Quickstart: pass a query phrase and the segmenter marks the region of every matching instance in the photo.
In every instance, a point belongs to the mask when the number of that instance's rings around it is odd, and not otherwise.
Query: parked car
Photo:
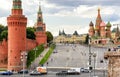
[[[24,70],[22,70],[17,73],[22,74],[23,74],[24,71],[24,74],[28,74],[28,70],[26,69]]]
[[[66,71],[62,71],[55,74],[57,75],[79,75],[80,73],[80,69],[76,68],[72,68]]]
[[[84,73],[89,73],[90,71],[90,70],[85,68],[81,68],[80,71]]]
[[[57,75],[67,75],[68,72],[66,71],[61,71],[57,73],[55,74]]]
[[[80,73],[80,68],[71,68],[67,71],[68,73],[68,75],[79,75]]]
[[[41,73],[36,70],[35,70],[31,72],[30,71],[30,75],[41,75]]]
[[[13,72],[9,71],[2,71],[1,73],[0,71],[0,75],[13,75]]]

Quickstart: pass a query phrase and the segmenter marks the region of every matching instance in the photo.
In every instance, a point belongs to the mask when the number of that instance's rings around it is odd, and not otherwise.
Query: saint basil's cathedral
[[[111,37],[111,25],[109,21],[106,25],[105,22],[101,19],[100,10],[99,8],[98,10],[98,14],[96,19],[95,28],[93,22],[91,21],[89,25],[89,31],[88,29],[89,34],[89,38],[91,38],[91,42],[94,44],[104,44],[108,43]]]
[[[21,66],[22,64],[20,56],[21,58],[21,52],[26,51],[26,52],[30,50],[35,48],[37,46],[41,44],[47,44],[46,27],[45,22],[44,24],[42,14],[41,7],[39,4],[39,9],[37,15],[37,22],[35,26],[36,26],[36,30],[35,32],[36,38],[35,38],[36,40],[27,39],[26,36],[26,30],[27,20],[27,16],[26,18],[24,14],[23,16],[22,1],[20,0],[13,0],[13,5],[11,11],[11,13],[8,18],[7,16],[8,32],[8,40],[3,40],[1,44],[0,42],[0,68],[7,68],[9,70],[15,70],[17,71],[21,69],[23,67]]]

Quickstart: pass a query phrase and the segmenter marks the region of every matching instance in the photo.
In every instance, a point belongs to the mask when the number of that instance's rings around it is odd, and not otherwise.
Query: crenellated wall
[[[7,68],[8,60],[8,42],[5,40],[3,40],[0,44],[0,68]],[[38,47],[38,42],[37,44],[36,40],[27,39],[27,48],[26,46],[27,50],[28,51],[36,47],[37,45]]]
[[[37,45],[36,40],[27,39],[27,51],[28,51],[36,47]]]

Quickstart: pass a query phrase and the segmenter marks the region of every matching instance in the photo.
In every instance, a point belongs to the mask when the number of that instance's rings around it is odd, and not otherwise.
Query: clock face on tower
[[[42,21],[41,17],[38,17],[38,21],[41,22]]]
[[[36,28],[36,31],[43,31],[43,27],[40,27],[40,26]]]

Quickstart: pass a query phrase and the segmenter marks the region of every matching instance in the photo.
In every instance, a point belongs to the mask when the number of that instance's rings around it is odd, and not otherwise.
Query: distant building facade
[[[61,31],[59,31],[59,35],[56,37],[55,37],[53,41],[56,43],[83,43],[85,40],[86,35],[79,35],[77,31],[76,31],[72,34],[67,34],[63,31],[65,30]]]
[[[13,0],[13,4],[11,15],[10,14],[8,18],[7,16],[8,32],[8,41],[4,40],[0,44],[0,69],[1,67],[4,68],[2,67],[9,69],[7,70],[11,70],[18,71],[22,69],[21,54],[23,51],[27,51],[26,52],[32,49],[41,44],[47,44],[47,37],[45,33],[46,31],[46,26],[43,22],[42,15],[41,7],[39,5],[39,9],[37,17],[36,31],[35,34],[36,36],[36,40],[27,39],[26,36],[26,31],[27,19],[23,14],[22,6],[21,5],[22,1],[20,0]]]

